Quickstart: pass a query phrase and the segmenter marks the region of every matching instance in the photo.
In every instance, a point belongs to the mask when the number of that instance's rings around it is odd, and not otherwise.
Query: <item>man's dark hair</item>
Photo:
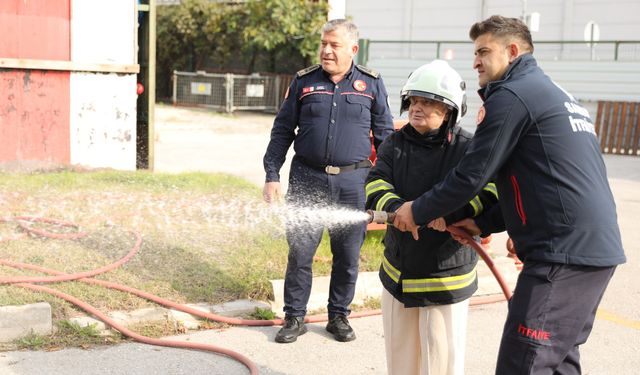
[[[534,49],[531,34],[526,24],[519,19],[515,18],[510,18],[498,15],[493,15],[485,20],[474,24],[470,27],[469,35],[472,41],[475,41],[480,36],[488,33],[496,37],[511,41],[515,38],[524,49],[532,53]]]

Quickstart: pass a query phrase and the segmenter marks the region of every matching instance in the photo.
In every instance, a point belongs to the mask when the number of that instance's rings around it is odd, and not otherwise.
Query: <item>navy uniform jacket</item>
[[[462,202],[467,202],[495,175],[499,196],[499,210],[492,210],[477,218],[476,222],[484,233],[507,230],[514,243],[518,257],[524,261],[535,261],[604,267],[617,265],[626,261],[621,242],[614,199],[608,183],[605,167],[593,125],[586,110],[570,95],[544,74],[531,54],[524,54],[514,61],[501,80],[489,83],[480,93],[485,102],[478,115],[478,127],[465,156],[457,167],[438,185],[414,201],[412,209],[416,224],[423,224],[454,210]]]
[[[363,67],[354,65],[341,82],[334,84],[320,65],[315,65],[298,72],[290,85],[285,99],[275,119],[269,144],[263,160],[267,182],[279,181],[279,172],[285,160],[287,151],[293,141],[296,155],[308,163],[318,166],[324,165],[345,166],[366,160],[371,154],[370,130],[373,132],[375,147],[379,145],[385,137],[393,132],[393,123],[388,104],[387,93],[382,80],[378,73]]]

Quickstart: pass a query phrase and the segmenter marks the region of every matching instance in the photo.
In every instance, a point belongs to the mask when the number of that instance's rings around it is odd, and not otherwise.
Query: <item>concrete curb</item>
[[[51,308],[49,303],[40,303],[18,306],[6,306],[0,307],[0,342],[10,342],[27,336],[33,333],[41,335],[50,335],[53,331]],[[192,331],[199,328],[203,319],[180,311],[159,307],[151,307],[132,311],[115,311],[106,315],[126,327],[141,323],[171,322],[177,326],[181,326]],[[255,312],[255,308],[270,309],[269,303],[251,300],[238,300],[231,302],[217,305],[197,304],[189,304],[185,305],[202,311],[229,317],[245,316]],[[76,323],[81,327],[92,325],[103,335],[109,335],[114,332],[101,321],[89,316],[82,316],[68,319],[71,323]]]
[[[17,306],[0,306],[0,342],[10,342],[14,340],[22,338],[30,334],[49,335],[52,333],[52,323],[51,306],[47,303],[39,303]]]

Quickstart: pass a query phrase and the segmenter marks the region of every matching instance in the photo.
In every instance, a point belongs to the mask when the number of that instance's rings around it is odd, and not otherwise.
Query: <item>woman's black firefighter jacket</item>
[[[448,232],[440,232],[424,227],[419,229],[419,240],[415,241],[410,232],[401,232],[389,224],[384,240],[385,248],[383,262],[380,269],[380,278],[385,288],[398,300],[408,307],[455,303],[469,298],[477,288],[477,277],[476,272],[477,256],[474,250],[453,240]],[[462,158],[471,134],[455,126],[445,140],[444,132],[435,131],[421,135],[411,125],[405,125],[401,130],[389,136],[379,147],[375,165],[369,173],[366,184],[367,209],[391,212],[397,210],[404,202],[415,199],[441,180]],[[476,215],[497,202],[497,192],[494,184],[488,184],[482,192],[463,207],[445,217],[447,224]]]

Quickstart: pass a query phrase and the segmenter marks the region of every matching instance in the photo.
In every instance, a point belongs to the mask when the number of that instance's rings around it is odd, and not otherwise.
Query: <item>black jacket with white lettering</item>
[[[438,185],[414,201],[412,209],[416,223],[422,224],[453,210],[460,202],[468,201],[497,173],[497,184],[500,210],[492,210],[475,219],[484,234],[506,230],[514,242],[518,257],[524,261],[536,261],[606,267],[626,262],[621,242],[614,199],[608,183],[605,167],[594,128],[586,110],[570,95],[544,74],[531,54],[525,54],[514,60],[501,81],[489,82],[485,88],[479,91],[485,102],[478,115],[478,127],[465,156],[454,170]]]
[[[448,232],[441,232],[424,227],[419,230],[419,240],[414,240],[411,233],[400,231],[388,225],[384,240],[385,247],[383,260],[379,273],[383,286],[398,300],[408,307],[455,303],[469,298],[477,289],[477,276],[476,272],[477,256],[474,250],[455,241]],[[435,131],[420,135],[411,125],[405,125],[402,129],[389,136],[378,149],[376,163],[369,173],[366,184],[367,208],[382,211],[394,212],[406,201],[414,199],[443,179],[462,157],[472,135],[456,126],[452,131]],[[495,205],[497,200],[495,184],[490,183],[478,196],[445,218],[448,224],[477,215]]]

